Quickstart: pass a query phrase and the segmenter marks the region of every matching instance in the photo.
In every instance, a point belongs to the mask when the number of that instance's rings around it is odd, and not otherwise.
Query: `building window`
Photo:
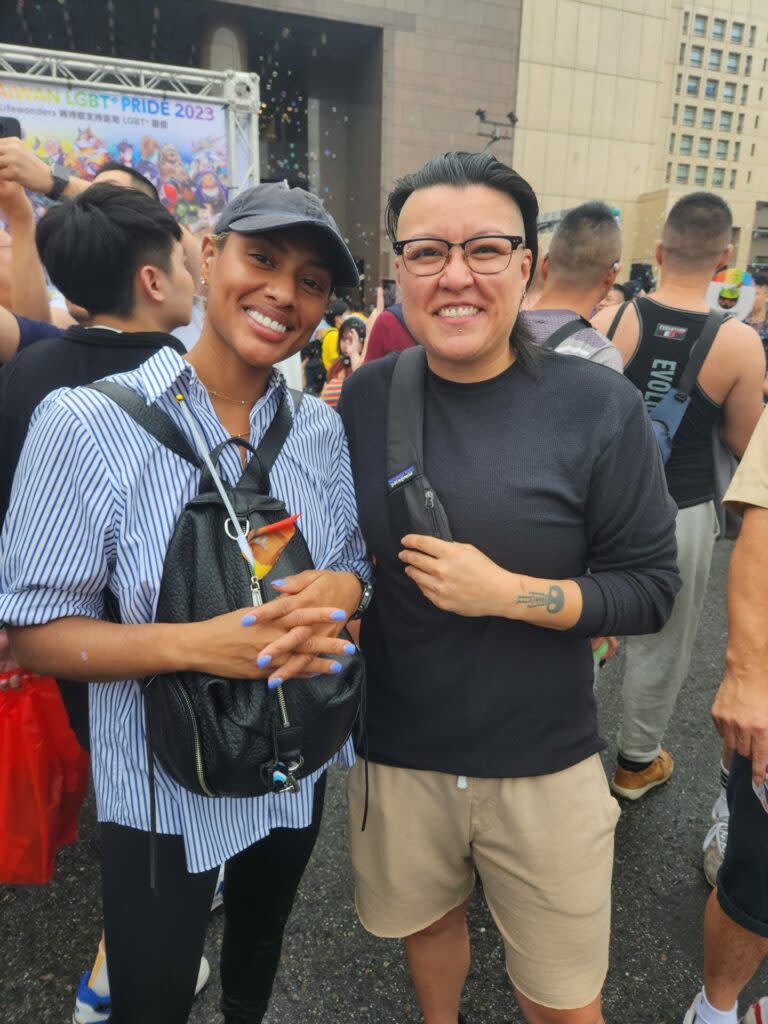
[[[682,76],[679,72],[676,77],[676,83],[675,94],[680,95],[681,90]]]
[[[737,120],[737,132],[740,133],[743,131],[744,119],[744,113],[739,113]]]
[[[673,124],[677,124],[678,115],[679,111],[679,106],[676,102],[674,105],[673,103],[672,122]]]
[[[725,172],[724,168],[714,168],[712,174],[712,187],[722,187],[724,180]]]
[[[708,20],[706,16],[700,15],[695,15],[694,17],[693,34],[699,36],[705,36],[707,31],[707,24]]]
[[[736,169],[731,169],[729,183],[729,188],[734,189],[736,185],[737,171]]]
[[[710,129],[713,127],[714,123],[715,110],[712,108],[704,108],[702,111],[701,126],[706,129]]]
[[[755,119],[754,127],[756,131],[759,127],[760,118],[758,114],[755,118]]]
[[[752,173],[751,170],[747,172],[747,184],[750,184],[751,182]]]
[[[759,101],[763,101],[764,88],[761,86],[759,90],[759,96],[758,94]]]
[[[749,32],[749,46],[754,46],[755,42],[756,34],[756,25],[751,25]]]
[[[665,178],[665,183],[670,183],[672,165],[669,161],[666,165]]]
[[[752,67],[752,55],[747,55],[745,61],[745,65],[744,72],[745,76],[750,76]]]
[[[691,155],[693,144],[693,136],[689,135],[681,135],[680,140],[680,155]]]
[[[709,157],[711,146],[711,138],[705,137],[700,137],[698,144],[698,155],[702,157]]]
[[[695,126],[696,114],[696,108],[693,106],[685,105],[683,112],[683,117],[682,122],[684,126],[691,127]]]
[[[694,181],[697,186],[705,186],[707,181],[707,167],[700,165],[695,168],[695,177]]]
[[[741,144],[740,141],[735,141],[733,149],[733,160],[738,162],[740,155],[740,148]]]
[[[720,118],[719,127],[721,131],[730,131],[732,127],[733,117],[733,112],[723,110],[720,114]]]
[[[723,88],[723,101],[729,103],[734,103],[736,95],[736,84],[732,82],[725,82]]]
[[[690,166],[687,164],[678,164],[677,169],[676,180],[677,184],[687,185],[689,181]]]
[[[722,50],[712,49],[709,55],[708,66],[710,70],[720,71],[722,58]]]
[[[729,52],[727,60],[727,73],[738,74],[740,62],[740,54],[731,52]]]
[[[748,85],[743,83],[741,94],[741,105],[746,105],[748,98]]]
[[[676,140],[676,136],[674,132],[670,133],[669,148],[669,152],[670,154],[674,153],[675,144]]]
[[[763,66],[762,68],[764,75],[768,70],[768,58],[764,58],[763,62]]]
[[[683,14],[682,33],[687,34],[689,29],[689,22],[690,16],[688,11],[685,11]]]
[[[683,63],[685,59],[686,44],[681,42],[679,52],[679,63]],[[692,55],[691,63],[693,63],[693,57]]]
[[[725,36],[726,23],[725,19],[716,18],[713,20],[712,37],[715,39],[720,40],[724,40]]]
[[[707,98],[712,99],[717,98],[718,84],[717,80],[707,79],[705,87],[705,94]]]
[[[734,43],[742,43],[744,34],[744,23],[733,22],[731,28],[731,41]]]
[[[716,148],[716,158],[719,160],[728,160],[728,141],[724,140],[718,140]]]
[[[698,95],[700,86],[700,78],[697,76],[689,76],[687,82],[687,94],[695,96]]]
[[[753,143],[751,145],[750,156],[754,158],[756,150],[756,145],[757,144]]]

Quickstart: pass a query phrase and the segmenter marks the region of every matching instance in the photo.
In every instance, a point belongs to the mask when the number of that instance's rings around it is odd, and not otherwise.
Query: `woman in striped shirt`
[[[283,930],[318,831],[327,765],[303,781],[301,791],[249,799],[205,798],[179,787],[156,763],[158,894],[149,889],[149,799],[140,679],[174,670],[193,670],[240,679],[295,678],[332,669],[326,657],[343,653],[338,610],[353,614],[370,570],[359,529],[348,452],[340,420],[322,402],[306,398],[270,474],[271,487],[291,512],[302,512],[301,527],[317,570],[287,581],[286,594],[255,612],[256,623],[245,629],[242,610],[187,625],[156,624],[154,617],[166,548],[180,512],[198,489],[196,469],[149,436],[102,393],[78,388],[55,391],[38,406],[21,459],[0,544],[0,613],[19,663],[36,672],[90,682],[92,761],[101,837],[104,918],[112,1001],[111,1024],[183,1024],[188,1020],[218,867],[226,861],[225,926],[222,954],[222,1007],[226,1024],[253,1024],[264,1017],[279,958]],[[181,392],[209,449],[235,435],[258,447],[285,394],[286,382],[272,365],[300,350],[321,317],[333,285],[353,286],[355,265],[333,221],[313,195],[279,185],[261,185],[242,194],[221,214],[216,235],[203,243],[203,279],[208,288],[208,310],[200,341],[186,360],[168,346],[130,373],[115,378],[172,418],[194,447],[194,437],[173,396]],[[105,266],[121,273],[104,218],[77,199],[62,214],[61,273],[77,253],[81,298],[103,326],[119,332],[152,330],[153,287],[163,269],[139,266],[112,305],[104,302]],[[234,445],[226,445],[218,464],[223,479],[237,482],[243,467]],[[119,603],[121,624],[103,620],[106,588]],[[349,743],[332,759],[348,764],[354,759]],[[91,278],[103,291],[86,296]]]

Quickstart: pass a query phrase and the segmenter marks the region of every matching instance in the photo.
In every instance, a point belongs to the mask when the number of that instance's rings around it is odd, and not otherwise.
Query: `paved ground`
[[[691,670],[667,742],[677,761],[672,783],[623,813],[617,836],[612,964],[604,996],[607,1024],[671,1024],[679,1022],[700,982],[701,919],[708,888],[700,868],[700,845],[717,785],[718,741],[708,721],[708,708],[719,678],[725,639],[724,590],[730,544],[717,546],[711,586]],[[419,1021],[399,944],[372,939],[358,926],[352,905],[350,869],[346,852],[342,777],[336,773],[331,783],[322,834],[289,927],[284,956],[267,1024],[303,1024],[314,1020],[339,1024],[398,1024]],[[92,805],[85,812],[81,842],[62,853],[54,883],[44,888],[0,888],[0,1024],[64,1024],[70,1020],[75,982],[91,961],[99,933],[98,853]],[[470,1024],[520,1024],[506,980],[500,944],[481,898],[476,898],[471,919],[474,959],[464,1005]],[[619,658],[604,671],[598,687],[603,734],[612,740],[615,730],[622,665]],[[192,1024],[218,1024],[216,977],[193,1009]],[[221,936],[222,918],[213,915],[206,952],[215,965]],[[568,835],[553,836],[553,842],[568,842]]]

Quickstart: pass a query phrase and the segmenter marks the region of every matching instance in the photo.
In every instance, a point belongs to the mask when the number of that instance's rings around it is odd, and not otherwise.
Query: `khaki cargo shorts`
[[[348,778],[351,851],[356,883],[356,907],[362,925],[379,937],[405,937],[434,923],[472,894],[476,868],[482,880],[486,902],[504,941],[508,974],[515,988],[534,1002],[556,1009],[575,1009],[590,1004],[601,991],[608,965],[614,833],[619,814],[618,804],[611,795],[598,754],[563,771],[539,777],[503,779],[467,778],[424,771],[369,764],[369,806],[366,831],[360,831],[364,800],[364,765],[359,759]]]

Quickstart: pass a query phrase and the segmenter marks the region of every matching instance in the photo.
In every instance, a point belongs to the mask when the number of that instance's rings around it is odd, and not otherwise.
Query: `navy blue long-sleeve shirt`
[[[455,540],[474,545],[507,570],[539,578],[577,580],[583,593],[583,611],[574,629],[557,631],[499,617],[464,617],[435,608],[404,573],[399,543],[388,518],[386,451],[387,402],[396,355],[362,366],[346,383],[340,408],[349,439],[362,530],[376,563],[376,595],[362,625],[362,645],[369,671],[368,728],[370,759],[386,764],[484,777],[530,776],[562,770],[601,749],[593,690],[592,635],[654,633],[667,622],[680,581],[676,566],[675,505],[668,494],[657,444],[638,390],[613,370],[578,358],[542,353],[533,372],[515,364],[495,379],[462,385],[428,374],[425,405],[425,472],[444,504]]]

